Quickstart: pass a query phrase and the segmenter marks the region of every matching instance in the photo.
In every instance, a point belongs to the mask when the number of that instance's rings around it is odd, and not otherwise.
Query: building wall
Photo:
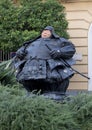
[[[69,23],[68,30],[68,31],[70,35],[70,40],[74,43],[76,47],[77,53],[82,54],[82,59],[81,61],[77,61],[76,64],[75,66],[74,64],[74,68],[78,70],[80,72],[86,75],[88,74],[88,32],[90,25],[92,22],[92,2],[84,0],[84,2],[80,0],[65,0],[68,2],[63,2],[61,3],[65,6],[66,10],[66,16]],[[88,90],[88,80],[78,74],[75,74],[73,78],[71,80],[69,87],[69,89],[83,89]]]

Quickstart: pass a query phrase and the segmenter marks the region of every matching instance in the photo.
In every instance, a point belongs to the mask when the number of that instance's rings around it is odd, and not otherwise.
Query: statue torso
[[[46,43],[52,50],[52,48],[56,48],[60,46],[59,45],[55,39],[45,39],[41,38],[39,39],[38,39],[29,45],[28,46],[26,50],[28,51],[28,54],[26,58],[29,59],[29,58],[44,59],[51,59],[51,57],[49,53],[50,51],[51,50],[47,48]]]

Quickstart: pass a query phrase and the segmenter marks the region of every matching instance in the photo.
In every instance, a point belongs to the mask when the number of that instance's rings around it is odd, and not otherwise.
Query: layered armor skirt
[[[46,82],[53,82],[62,81],[64,79],[72,77],[74,74],[73,70],[70,68],[66,66],[59,60],[55,60],[51,59],[47,60],[36,59],[33,59],[29,60],[23,64],[23,65],[19,70],[16,75],[17,80],[21,83],[26,80],[42,80]]]

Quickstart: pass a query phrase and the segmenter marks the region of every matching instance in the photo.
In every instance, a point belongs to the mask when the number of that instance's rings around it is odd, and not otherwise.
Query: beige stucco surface
[[[66,17],[69,23],[68,30],[68,31],[70,35],[70,40],[75,44],[77,53],[78,53],[82,54],[83,58],[82,56],[82,61],[77,61],[75,66],[74,64],[74,68],[86,75],[88,74],[88,32],[90,25],[92,22],[92,2],[86,0],[84,1],[78,0],[74,0],[74,2],[68,2],[70,1],[62,3],[65,6],[66,10]],[[71,80],[69,87],[69,89],[88,89],[88,80],[84,78],[77,74],[75,74],[73,78]]]

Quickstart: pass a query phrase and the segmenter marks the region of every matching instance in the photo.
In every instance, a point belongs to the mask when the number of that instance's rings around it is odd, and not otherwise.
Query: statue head
[[[41,34],[39,36],[32,40],[30,40],[24,43],[23,45],[26,45],[33,42],[34,41],[42,37],[43,38],[51,38],[49,37],[54,38],[59,38],[59,36],[54,32],[54,28],[51,26],[46,26],[41,32]]]
[[[52,36],[52,32],[50,30],[46,29],[47,30],[43,30],[41,34],[41,37],[44,38],[50,38]]]
[[[51,26],[47,26],[42,30],[41,37],[44,38],[49,38],[50,37],[59,38],[59,37],[56,33],[55,35],[54,28]]]

